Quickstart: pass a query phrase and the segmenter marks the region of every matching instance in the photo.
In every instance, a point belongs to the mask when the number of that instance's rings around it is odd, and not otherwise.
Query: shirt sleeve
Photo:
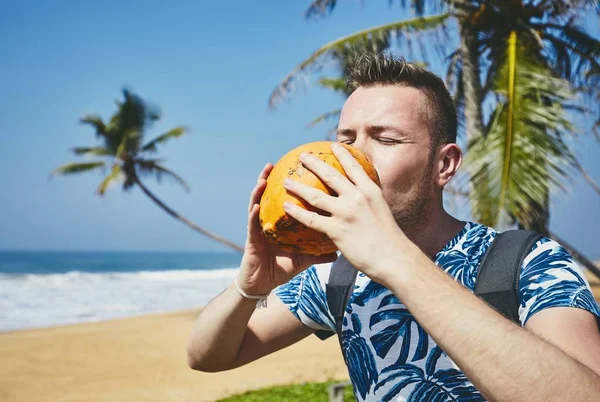
[[[279,298],[300,321],[307,326],[316,330],[315,335],[321,339],[324,340],[335,334],[335,326],[333,318],[330,313],[328,308],[325,290],[325,278],[328,278],[331,264],[323,264],[316,266],[312,266],[298,275],[288,282],[275,289],[275,293]]]
[[[535,314],[548,308],[557,307],[570,307],[583,309],[595,315],[600,326],[600,309],[594,298],[591,288],[579,266],[575,262],[571,255],[558,243],[548,238],[543,238],[534,245],[531,251],[523,262],[519,284],[519,297],[520,301],[519,316],[522,326]]]

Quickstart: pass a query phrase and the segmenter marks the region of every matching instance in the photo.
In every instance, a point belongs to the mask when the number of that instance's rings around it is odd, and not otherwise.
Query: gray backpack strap
[[[342,330],[342,325],[344,313],[352,292],[358,271],[352,265],[342,254],[331,267],[328,283],[326,285],[326,292],[328,307],[335,321],[336,327],[336,331],[340,345],[343,354],[342,340],[341,336]]]
[[[475,286],[474,293],[506,317],[520,326],[519,313],[519,280],[523,261],[529,253],[536,242],[544,237],[537,232],[526,230],[511,230],[498,234],[481,262]]]

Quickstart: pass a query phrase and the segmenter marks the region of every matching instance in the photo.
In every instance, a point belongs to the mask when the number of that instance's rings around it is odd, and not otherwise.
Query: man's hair
[[[432,152],[434,152],[440,144],[456,142],[457,130],[457,117],[454,103],[443,81],[432,72],[413,63],[408,62],[403,58],[386,53],[364,53],[357,56],[346,72],[348,88],[353,92],[359,87],[365,87],[391,85],[411,87],[421,91],[427,98],[424,115],[430,126],[432,138]]]

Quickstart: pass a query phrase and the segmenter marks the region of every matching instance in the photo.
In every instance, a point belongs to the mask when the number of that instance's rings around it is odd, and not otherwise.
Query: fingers
[[[249,214],[254,204],[258,204],[266,187],[266,180],[273,168],[273,164],[267,163],[262,170],[259,175],[257,179],[257,184],[252,191],[249,202],[248,210]]]
[[[258,183],[257,184],[254,188],[251,194],[248,209],[248,213],[250,213],[252,209],[255,204],[259,204],[263,193],[266,188],[267,183],[265,179],[259,179]]]
[[[313,155],[305,153],[300,156],[300,159],[303,165],[313,173],[330,188],[338,194],[343,194],[352,190],[353,186],[351,182],[335,168],[317,157]]]
[[[290,202],[285,202],[283,206],[287,214],[301,223],[310,228],[326,234],[324,229],[330,225],[327,225],[327,220],[332,218],[320,215],[315,212],[309,211]]]
[[[262,233],[261,232],[262,230],[260,225],[259,216],[259,212],[260,208],[258,204],[254,204],[250,209],[248,219],[247,236],[249,243],[255,243],[261,240]]]
[[[259,175],[257,182],[257,183],[260,182],[261,179],[265,179],[266,180],[273,168],[273,166],[271,163],[267,163]]]
[[[316,208],[317,208],[326,212],[333,213],[335,206],[335,198],[318,189],[304,184],[298,181],[290,179],[284,179],[283,185],[288,191],[296,195],[300,198]]]
[[[349,151],[341,145],[337,143],[333,143],[331,147],[334,154],[339,161],[348,177],[355,185],[364,189],[370,189],[375,184],[368,175],[364,169]]]

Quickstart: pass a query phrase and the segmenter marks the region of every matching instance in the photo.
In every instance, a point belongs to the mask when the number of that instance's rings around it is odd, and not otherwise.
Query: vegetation
[[[277,386],[256,391],[252,391],[219,400],[218,402],[279,402],[283,401],[290,402],[326,402],[328,399],[328,386],[337,382],[329,381],[320,383],[308,383],[284,386]],[[351,386],[344,388],[344,402],[354,402],[355,400]]]
[[[511,1],[507,0],[475,1],[413,0],[389,3],[412,7],[417,17],[363,30],[329,42],[317,50],[289,73],[272,92],[268,102],[273,109],[284,99],[289,97],[299,77],[321,69],[327,63],[333,61],[338,65],[340,76],[334,78],[324,77],[319,80],[319,84],[347,96],[343,69],[356,53],[366,50],[380,51],[396,50],[414,61],[429,65],[442,64],[446,69],[445,78],[458,109],[462,137],[466,144],[465,174],[457,178],[458,186],[451,192],[469,197],[474,218],[484,224],[504,229],[513,225],[536,230],[559,241],[584,265],[595,273],[600,275],[600,270],[589,260],[549,229],[550,211],[549,203],[551,192],[565,189],[568,180],[580,173],[600,195],[600,188],[586,173],[569,144],[569,139],[577,135],[577,127],[570,122],[577,118],[597,127],[600,121],[590,121],[589,115],[600,116],[600,41],[587,33],[581,24],[582,17],[588,13],[600,14],[600,9],[595,1]],[[338,6],[336,0],[313,0],[306,13],[307,18],[326,16]],[[339,117],[339,108],[314,119],[312,125]]]
[[[55,169],[51,175],[70,175],[110,168],[110,172],[99,185],[96,193],[103,197],[110,185],[121,181],[123,190],[128,191],[135,186],[139,187],[148,197],[171,216],[198,232],[237,251],[243,251],[242,247],[195,224],[173,210],[153,194],[141,181],[141,177],[154,176],[159,182],[164,178],[170,178],[189,192],[189,187],[183,179],[164,165],[161,159],[155,156],[159,146],[171,140],[180,138],[188,132],[184,127],[176,127],[145,143],[143,138],[153,123],[160,119],[159,111],[146,103],[138,96],[125,89],[123,91],[124,101],[116,101],[118,109],[106,124],[98,115],[89,115],[82,118],[80,122],[94,128],[101,145],[92,147],[77,147],[72,149],[74,154],[80,156],[93,156],[101,159],[89,162],[69,163]]]

